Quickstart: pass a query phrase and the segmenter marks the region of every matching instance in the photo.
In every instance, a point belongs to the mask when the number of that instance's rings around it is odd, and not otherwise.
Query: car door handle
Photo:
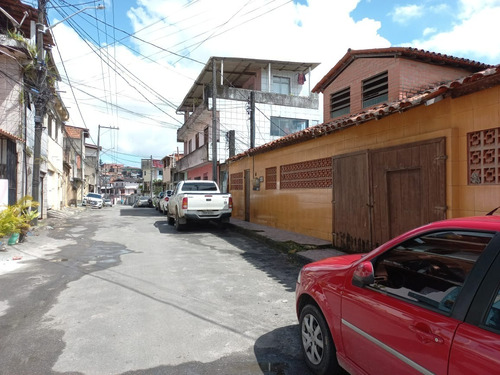
[[[414,332],[419,340],[420,341],[427,344],[428,343],[432,342],[436,343],[441,344],[444,342],[443,338],[433,333],[431,329],[427,324],[420,322],[409,326],[410,330]]]

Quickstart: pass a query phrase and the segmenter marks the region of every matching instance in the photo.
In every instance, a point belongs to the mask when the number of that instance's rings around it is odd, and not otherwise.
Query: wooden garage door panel
[[[334,230],[334,245],[338,248],[354,252],[366,251],[371,249],[370,236],[369,190],[368,167],[368,152],[363,152],[333,158],[333,165],[334,186],[333,193],[333,208],[334,218],[333,222]]]
[[[370,156],[370,164],[372,180],[373,204],[373,241],[376,246],[407,230],[427,223],[445,218],[446,199],[445,194],[445,140],[445,138],[373,151]]]
[[[406,169],[394,171],[388,171],[386,175],[387,179],[388,196],[392,198],[388,200],[389,236],[392,238],[408,230],[419,226],[422,222],[422,218],[421,209],[422,205],[421,198],[421,168],[414,169]]]

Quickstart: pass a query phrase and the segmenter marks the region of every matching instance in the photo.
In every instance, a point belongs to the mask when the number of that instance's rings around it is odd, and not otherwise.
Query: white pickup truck
[[[231,194],[221,193],[217,185],[214,181],[202,180],[186,180],[178,183],[169,200],[168,207],[168,223],[175,226],[176,230],[181,230],[184,225],[192,221],[199,221],[212,220],[222,224],[228,223],[232,212],[232,199]]]

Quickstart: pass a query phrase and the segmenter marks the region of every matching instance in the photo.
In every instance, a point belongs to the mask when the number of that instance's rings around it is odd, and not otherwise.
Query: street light
[[[59,24],[76,15],[86,10],[91,9],[103,10],[106,7],[103,5],[99,5],[95,6],[91,6],[85,7],[81,9],[69,16],[63,19],[48,27],[46,25],[42,24],[39,26],[43,29],[40,31],[44,33],[48,30],[50,30]]]
[[[35,101],[35,128],[34,151],[33,173],[32,186],[32,194],[34,201],[40,202],[39,190],[40,180],[41,142],[43,127],[43,121],[46,111],[46,106],[50,96],[47,91],[45,78],[46,72],[46,68],[44,60],[44,43],[43,38],[46,31],[51,29],[60,23],[87,9],[104,9],[104,5],[86,7],[81,9],[69,16],[49,27],[46,26],[45,13],[46,15],[46,4],[48,0],[38,0],[38,17],[36,38],[37,50],[36,66],[37,68],[37,80],[36,84],[38,92],[38,96]],[[37,225],[37,219],[35,219],[33,224]]]

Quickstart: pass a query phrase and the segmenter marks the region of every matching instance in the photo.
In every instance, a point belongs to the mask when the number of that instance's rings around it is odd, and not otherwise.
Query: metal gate
[[[17,193],[17,160],[16,143],[6,138],[0,138],[0,179],[8,179],[8,204],[11,205],[16,203]]]

